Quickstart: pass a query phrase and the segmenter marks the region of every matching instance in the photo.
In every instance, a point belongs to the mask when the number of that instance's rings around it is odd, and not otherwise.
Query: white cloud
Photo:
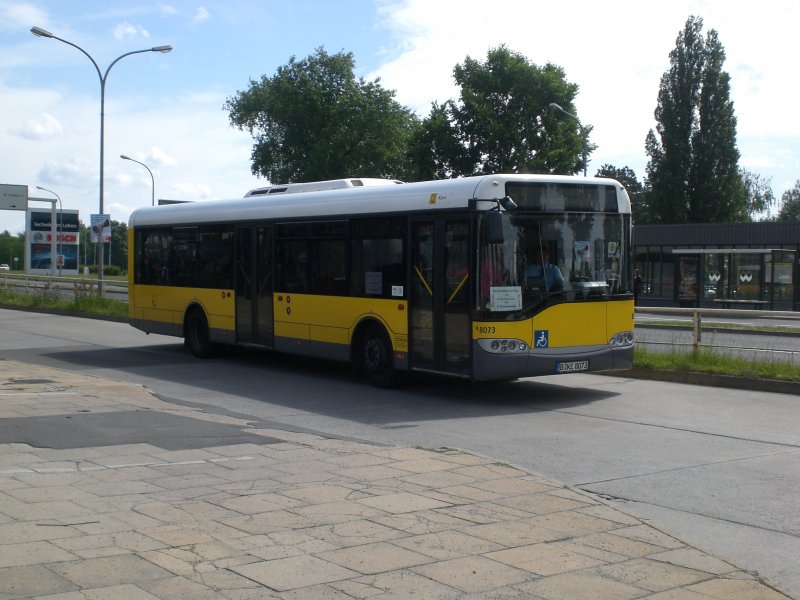
[[[107,177],[107,182],[110,181],[114,184],[123,187],[130,185],[134,180],[133,176],[128,173],[123,172],[119,171],[114,171],[111,175]],[[148,178],[149,181],[149,175]]]
[[[29,28],[33,25],[43,26],[48,22],[47,13],[32,3],[18,2],[5,2],[0,5],[0,30],[5,30],[12,31],[21,28]]]
[[[150,36],[149,32],[145,29],[143,27],[126,22],[115,25],[113,32],[113,37],[117,40],[127,40],[141,37],[145,38],[149,38]]]
[[[200,6],[197,9],[193,18],[193,22],[201,22],[206,20],[210,18],[211,14],[205,7]]]
[[[157,147],[152,147],[148,153],[148,157],[154,162],[159,165],[164,166],[176,166],[177,162],[175,158],[169,155],[163,150]]]
[[[13,133],[25,139],[38,140],[46,140],[62,136],[63,134],[63,128],[60,122],[52,115],[46,112],[40,114],[38,119],[31,119],[20,126],[12,129]]]
[[[47,184],[58,186],[83,187],[87,185],[96,185],[99,175],[97,163],[84,156],[77,156],[64,160],[47,160],[39,172],[38,179]]]
[[[207,184],[190,182],[177,182],[170,185],[168,198],[173,199],[186,199],[199,200],[212,198],[213,196],[211,187]]]

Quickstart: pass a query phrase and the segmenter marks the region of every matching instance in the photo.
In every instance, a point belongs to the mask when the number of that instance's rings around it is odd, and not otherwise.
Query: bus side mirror
[[[492,210],[487,213],[486,224],[486,239],[488,244],[504,244],[503,222],[502,215],[498,210]]]

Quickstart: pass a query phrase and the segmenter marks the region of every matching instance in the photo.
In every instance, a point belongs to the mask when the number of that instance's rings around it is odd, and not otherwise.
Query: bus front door
[[[412,223],[412,281],[409,311],[410,323],[410,367],[415,370],[442,372],[468,376],[470,363],[469,282],[469,220],[439,217],[434,219],[416,221]]]
[[[236,300],[236,327],[237,343],[252,344],[272,348],[274,343],[273,305],[272,300],[272,230],[270,226],[236,227],[236,280],[235,284]]]

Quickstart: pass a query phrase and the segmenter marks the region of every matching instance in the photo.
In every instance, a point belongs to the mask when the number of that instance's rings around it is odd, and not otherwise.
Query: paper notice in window
[[[522,306],[522,291],[520,286],[499,286],[490,288],[490,310],[497,311],[508,311],[521,310]]]
[[[370,294],[375,294],[379,295],[382,294],[382,272],[365,272],[365,293]]]

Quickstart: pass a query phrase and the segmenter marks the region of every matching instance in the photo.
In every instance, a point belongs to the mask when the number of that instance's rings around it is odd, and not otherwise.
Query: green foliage
[[[127,272],[128,262],[128,230],[127,223],[119,221],[111,220],[111,227],[112,234],[110,246],[107,242],[104,251],[104,275],[114,276]],[[84,246],[82,254],[79,258],[82,266],[89,266],[90,273],[97,274],[96,255],[96,244],[91,243],[91,239],[88,229],[84,223],[80,221],[80,244]],[[88,264],[82,263],[85,255]]]
[[[355,62],[352,53],[341,52],[331,55],[320,47],[315,53],[300,61],[293,57],[271,77],[263,75],[259,81],[251,80],[249,88],[228,99],[224,107],[228,111],[231,124],[250,133],[255,141],[252,154],[252,172],[274,182],[287,183],[359,176],[403,179],[411,172],[409,148],[419,122],[412,113],[394,100],[394,92],[383,88],[378,81],[367,81],[354,75]]]
[[[753,221],[764,220],[768,218],[769,209],[775,205],[776,201],[771,184],[771,178],[765,178],[742,168],[741,175],[746,193],[747,204],[745,220]]]
[[[579,87],[566,81],[564,70],[552,64],[539,67],[520,54],[502,46],[489,50],[485,63],[468,57],[454,68],[454,79],[461,89],[459,99],[433,105],[431,114],[423,123],[423,136],[431,152],[424,162],[425,169],[438,178],[502,172],[511,173],[574,173],[582,170],[583,138],[575,122],[548,109],[550,103],[555,102],[574,115],[573,101]]]
[[[103,272],[112,275],[127,271],[128,245],[128,232],[126,223],[112,220],[111,225],[112,236],[110,246],[105,248],[105,259],[106,265]],[[111,261],[110,266],[108,263],[109,257]]]
[[[110,264],[112,265],[105,264],[103,271],[104,277],[116,277],[124,275],[126,271],[116,264]],[[96,275],[98,271],[98,265],[88,265],[90,274]]]
[[[411,160],[416,172],[410,180],[418,181],[447,178],[468,168],[461,163],[462,149],[459,144],[454,126],[450,120],[450,114],[446,105],[441,105],[433,102],[430,114],[417,129],[412,139],[412,145],[410,153]]]
[[[800,222],[800,180],[797,180],[793,188],[784,192],[782,196],[781,208],[777,217],[777,221],[785,221]]]
[[[90,295],[79,295],[71,300],[60,298],[54,293],[46,290],[35,293],[37,294],[15,293],[10,290],[0,288],[0,305],[14,306],[25,308],[34,308],[57,312],[76,313],[84,313],[123,318],[127,317],[128,303]]]
[[[736,120],[730,95],[730,77],[722,68],[726,56],[716,31],[711,29],[704,40],[702,36],[703,19],[691,16],[676,41],[676,46],[670,54],[670,69],[662,76],[655,113],[657,128],[649,132],[644,146],[650,159],[647,168],[648,199],[651,221],[655,223],[728,222],[746,219],[748,207],[747,191],[738,166],[739,152],[736,143]]]
[[[8,264],[12,270],[16,268],[21,271],[24,261],[24,233],[13,235],[7,230],[0,234],[0,263]],[[15,257],[19,259],[15,264],[14,259]]]

